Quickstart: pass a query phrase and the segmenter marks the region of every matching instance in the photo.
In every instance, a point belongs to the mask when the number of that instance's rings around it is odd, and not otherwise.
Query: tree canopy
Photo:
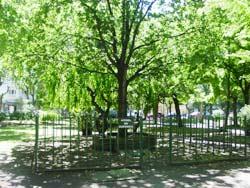
[[[211,103],[219,99],[223,101],[230,101],[235,96],[246,104],[249,104],[250,96],[250,48],[250,2],[246,0],[223,0],[219,1],[211,0],[204,1],[178,0],[165,1],[159,0],[89,0],[19,1],[9,1],[1,0],[0,5],[0,39],[1,45],[0,54],[2,62],[16,80],[24,85],[34,97],[34,104],[41,108],[65,108],[69,110],[79,111],[94,109],[103,114],[111,109],[117,109],[120,118],[126,117],[128,107],[149,111],[167,98],[173,100],[175,105],[184,104],[194,97],[196,102]]]

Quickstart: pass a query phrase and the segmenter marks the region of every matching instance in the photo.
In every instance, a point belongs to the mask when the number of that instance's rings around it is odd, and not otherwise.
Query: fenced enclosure
[[[250,137],[248,133],[247,120],[238,118],[238,122],[236,126],[230,119],[225,127],[224,125],[225,121],[223,118],[205,117],[200,118],[196,117],[182,117],[182,126],[178,125],[176,117],[160,117],[156,121],[150,118],[146,120],[131,118],[121,120],[115,119],[100,119],[94,114],[85,114],[80,116],[61,116],[52,118],[46,117],[36,117],[35,167],[37,171],[71,170],[82,169],[97,169],[99,170],[117,168],[136,168],[145,167],[149,165],[164,164],[172,164],[193,163],[210,162],[223,160],[248,159],[250,155]]]
[[[119,134],[118,127],[109,122],[109,128],[104,131],[104,126],[95,126],[98,120],[93,115],[85,115],[80,117],[58,117],[54,119],[49,119],[45,117],[36,120],[36,134],[35,157],[35,165],[36,169],[46,170],[87,169],[97,169],[120,168],[126,167],[127,168],[134,168],[139,167],[141,156],[141,136],[140,131],[134,133],[129,129],[133,128],[132,121],[124,122],[122,129],[126,130],[122,138]]]

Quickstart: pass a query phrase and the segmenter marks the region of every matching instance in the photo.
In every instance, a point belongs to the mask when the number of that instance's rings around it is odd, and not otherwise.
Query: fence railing
[[[176,117],[159,117],[156,122],[150,118],[145,120],[139,119],[126,119],[119,121],[116,119],[108,119],[98,118],[92,115],[74,116],[49,118],[41,117],[36,119],[35,165],[37,170],[93,169],[128,168],[142,167],[149,164],[153,165],[162,164],[211,162],[221,160],[244,159],[248,159],[250,150],[250,139],[248,122],[243,118],[238,118],[237,126],[229,121],[225,124],[225,119],[218,117],[205,117],[201,118],[195,117],[183,117],[181,127],[178,123]]]

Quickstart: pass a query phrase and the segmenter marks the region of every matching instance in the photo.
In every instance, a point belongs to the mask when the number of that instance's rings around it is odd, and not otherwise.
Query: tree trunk
[[[199,117],[199,121],[202,122],[204,114],[204,103],[202,102],[200,102],[199,109],[200,113]]]
[[[249,100],[250,96],[249,89],[246,89],[243,94],[244,96],[244,101],[245,105],[249,105],[250,104]]]
[[[143,110],[144,118],[145,119],[147,119],[147,116],[150,111],[150,106],[147,104],[145,104],[145,106]]]
[[[172,104],[173,103],[169,102],[169,107],[167,111],[168,111],[167,114],[168,115],[170,115],[171,117],[172,113]]]
[[[213,114],[213,105],[211,104],[209,104],[209,111],[211,117]]]
[[[99,135],[100,135],[104,136],[105,134],[105,133],[110,126],[108,119],[109,111],[109,109],[107,109],[104,113],[104,110],[96,120],[96,126],[99,133]]]
[[[118,116],[119,122],[122,119],[127,117],[127,106],[128,108],[127,99],[127,87],[128,85],[126,77],[126,70],[120,70],[122,71],[118,71]],[[125,137],[126,132],[127,130],[123,128],[121,129],[119,129],[119,136],[124,137]]]
[[[118,117],[119,119],[126,118],[127,114],[127,82],[126,77],[121,75],[119,78],[118,83]]]
[[[224,126],[227,127],[228,125],[228,121],[230,109],[230,103],[229,99],[227,99],[225,113]]]
[[[172,98],[173,98],[174,103],[176,112],[176,116],[177,122],[179,127],[180,127],[184,126],[182,124],[181,114],[180,110],[179,101],[176,94],[173,94]]]
[[[234,126],[237,126],[238,124],[237,109],[237,102],[238,100],[236,96],[233,96],[233,116]]]
[[[230,110],[230,103],[231,93],[231,89],[230,85],[231,87],[230,80],[230,73],[227,77],[227,99],[226,104],[225,115],[224,126],[227,127],[228,123],[229,114]]]
[[[153,110],[154,123],[157,124],[158,112],[158,110],[159,98],[158,96],[154,103]]]

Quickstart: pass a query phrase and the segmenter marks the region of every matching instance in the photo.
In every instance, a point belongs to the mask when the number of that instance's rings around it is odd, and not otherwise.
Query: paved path
[[[32,150],[27,151],[27,146],[32,147],[32,143],[0,142],[0,188],[17,187],[45,187],[58,188],[69,187],[84,188],[93,187],[91,188],[100,187],[118,187],[125,188],[129,187],[133,188],[144,187],[154,187],[158,188],[165,187],[198,187],[204,188],[225,187],[248,188],[250,187],[250,162],[225,163],[194,166],[169,167],[163,168],[158,166],[158,167],[148,169],[144,169],[140,171],[126,171],[125,174],[120,171],[98,172],[85,172],[81,173],[77,172],[38,174],[31,173],[31,161],[33,153]],[[117,179],[120,181],[113,181]]]

